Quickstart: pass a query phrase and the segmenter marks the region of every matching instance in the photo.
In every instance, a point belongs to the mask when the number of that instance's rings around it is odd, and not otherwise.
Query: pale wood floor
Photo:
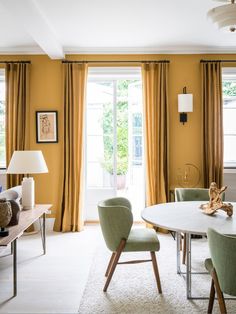
[[[22,236],[18,241],[18,294],[16,298],[11,298],[12,294],[12,256],[4,257],[0,259],[0,313],[77,313],[83,292],[88,276],[90,267],[95,251],[99,245],[104,245],[99,226],[93,224],[86,226],[84,231],[79,233],[57,233],[50,231],[47,234],[47,255],[43,257],[41,241],[39,234],[28,236]],[[9,248],[6,252],[5,253],[9,252]]]

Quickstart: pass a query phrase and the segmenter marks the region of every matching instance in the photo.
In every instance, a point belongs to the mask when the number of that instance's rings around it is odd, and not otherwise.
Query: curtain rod
[[[232,63],[236,62],[236,60],[200,60],[201,63],[212,62],[219,62],[228,63],[226,62]]]
[[[26,63],[30,64],[32,62],[30,61],[0,61],[0,63]]]
[[[168,60],[139,60],[119,61],[115,60],[115,61],[110,60],[112,61],[105,60],[105,61],[100,60],[94,61],[84,61],[68,60],[62,60],[62,63],[82,63],[80,64],[87,63],[147,63],[151,62],[158,63],[170,63],[170,61]]]

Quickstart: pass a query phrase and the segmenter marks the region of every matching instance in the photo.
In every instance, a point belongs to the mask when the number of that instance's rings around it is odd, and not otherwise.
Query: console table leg
[[[191,299],[192,294],[191,293],[191,234],[187,233],[186,234],[186,248],[187,256],[186,273],[186,285],[187,299]]]
[[[43,216],[43,253],[45,256],[46,252],[46,213],[44,213]]]
[[[180,238],[181,236],[179,232],[176,233],[176,237],[177,251],[176,249],[177,253],[177,274],[181,274],[180,259],[180,244],[181,238]]]
[[[13,292],[14,298],[17,294],[17,240],[16,238],[13,242],[12,248],[13,254]]]

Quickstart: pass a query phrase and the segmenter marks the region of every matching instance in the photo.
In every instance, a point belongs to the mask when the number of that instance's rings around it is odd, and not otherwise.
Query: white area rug
[[[154,314],[161,313],[169,314],[198,313],[207,313],[208,300],[195,300],[191,301],[186,299],[186,283],[184,277],[176,274],[176,243],[170,235],[158,235],[161,244],[161,248],[157,255],[157,257],[163,292],[162,295],[158,294],[157,288],[151,263],[147,263],[130,265],[118,265],[116,269],[106,294],[102,291],[105,280],[104,276],[110,254],[104,247],[99,248],[94,259],[86,287],[80,305],[79,314],[105,313],[110,314],[120,313]],[[195,239],[192,241],[193,263],[193,270],[204,271],[204,261],[209,255],[206,239]],[[192,275],[193,295],[209,296],[210,284],[211,279],[209,275]],[[145,258],[149,259],[149,253],[124,253],[121,260],[129,260],[135,258],[141,259]],[[236,301],[231,301],[227,300],[226,305],[229,313],[236,313]],[[213,313],[220,313],[217,300],[215,300]]]

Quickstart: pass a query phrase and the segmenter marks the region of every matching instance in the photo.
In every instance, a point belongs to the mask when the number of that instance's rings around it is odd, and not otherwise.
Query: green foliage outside
[[[232,81],[224,81],[223,84],[223,96],[236,96],[236,82]]]
[[[117,108],[117,119],[116,123],[117,129],[117,175],[123,175],[127,173],[128,169],[128,87],[130,83],[135,82],[128,80],[119,80],[117,83],[117,98],[118,100],[116,110]],[[104,153],[104,159],[103,166],[110,174],[114,174],[113,163],[113,140],[113,111],[112,104],[108,103],[103,105],[103,114],[102,125],[103,131]]]

